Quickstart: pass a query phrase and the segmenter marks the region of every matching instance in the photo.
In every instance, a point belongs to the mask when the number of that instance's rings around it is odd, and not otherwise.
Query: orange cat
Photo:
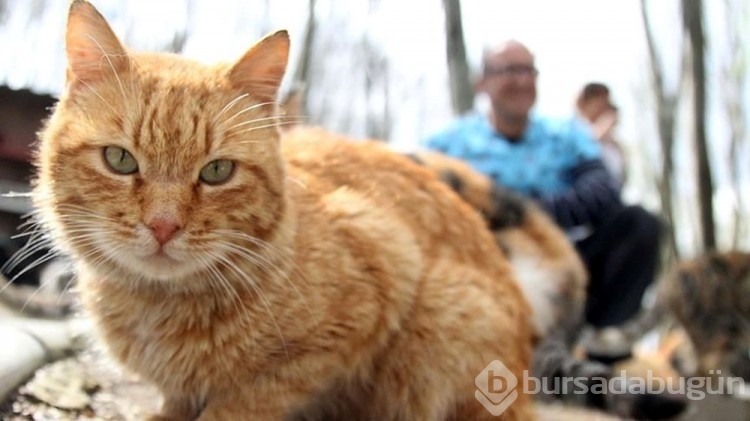
[[[577,252],[561,230],[548,215],[529,200],[510,191],[493,185],[490,179],[469,167],[467,163],[436,152],[422,151],[411,156],[414,160],[435,172],[442,180],[450,185],[464,200],[481,213],[500,247],[504,250],[516,272],[521,286],[532,308],[534,333],[538,338],[563,334],[570,343],[583,325],[583,314],[588,274]]]
[[[159,419],[180,420],[304,419],[441,420],[496,419],[475,399],[475,378],[494,360],[501,360],[519,379],[530,360],[529,310],[512,276],[510,267],[479,217],[430,172],[377,144],[349,142],[318,130],[292,130],[280,141],[275,99],[288,60],[288,36],[283,30],[263,39],[233,65],[204,66],[176,56],[126,52],[102,16],[87,1],[73,1],[67,26],[68,86],[41,135],[34,199],[41,221],[60,249],[76,258],[81,298],[112,356],[163,391],[164,402]],[[503,415],[505,419],[529,419],[532,415],[528,396],[522,393]]]

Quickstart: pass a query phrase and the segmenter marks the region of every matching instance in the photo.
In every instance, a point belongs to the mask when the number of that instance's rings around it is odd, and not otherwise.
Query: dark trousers
[[[640,310],[643,294],[654,278],[658,260],[661,225],[660,219],[639,206],[627,206],[620,210],[595,230],[592,235],[575,244],[589,272],[589,286],[585,313],[587,322],[596,327],[617,326],[632,317]]]

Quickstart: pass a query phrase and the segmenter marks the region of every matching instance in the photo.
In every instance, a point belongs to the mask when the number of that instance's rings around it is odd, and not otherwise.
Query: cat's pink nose
[[[149,223],[148,225],[158,243],[163,245],[170,241],[181,227],[178,223],[173,220],[162,218],[156,218]]]

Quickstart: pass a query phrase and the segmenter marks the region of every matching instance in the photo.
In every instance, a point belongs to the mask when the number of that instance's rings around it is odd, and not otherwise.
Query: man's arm
[[[559,225],[564,229],[585,225],[596,227],[615,211],[623,206],[617,181],[609,173],[600,159],[583,160],[571,170],[572,182],[571,188],[561,193],[543,196],[539,198],[542,205],[554,218]]]

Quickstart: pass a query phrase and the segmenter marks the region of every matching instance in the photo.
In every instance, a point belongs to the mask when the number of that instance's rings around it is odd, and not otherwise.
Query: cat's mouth
[[[126,268],[135,272],[143,278],[162,281],[179,281],[201,270],[203,266],[203,260],[194,254],[186,251],[181,245],[170,243],[164,245],[152,244],[146,247],[139,247],[135,243],[129,253],[120,253],[117,258]]]
[[[170,280],[175,280],[193,272],[195,269],[191,263],[177,258],[161,249],[149,255],[141,257],[140,271],[148,277],[165,281]]]
[[[160,249],[151,255],[145,258],[150,262],[148,263],[164,265],[177,264],[182,263],[176,259],[165,252],[161,247]]]

